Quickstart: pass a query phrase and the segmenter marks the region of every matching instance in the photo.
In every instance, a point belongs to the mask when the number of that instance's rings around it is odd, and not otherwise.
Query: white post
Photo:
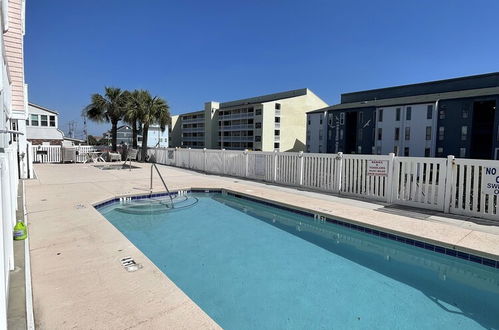
[[[206,153],[207,149],[205,148],[203,148],[203,162],[204,162],[203,166],[203,170],[206,174],[207,172],[207,155]]]
[[[274,169],[273,178],[273,182],[276,182],[277,180],[277,152],[278,151],[274,150]]]
[[[245,162],[245,177],[248,177],[248,170],[249,172],[248,165],[248,149],[245,149],[243,153],[244,154]]]
[[[443,211],[444,213],[448,213],[450,212],[450,208],[451,202],[453,198],[453,190],[452,192],[453,180],[454,180],[453,176],[454,156],[450,155],[447,158],[446,176],[445,181],[445,192],[443,198],[444,198],[443,207]]]
[[[386,185],[386,190],[385,192],[386,196],[386,200],[389,204],[393,202],[393,187],[394,167],[394,162],[395,154],[393,153],[389,153],[388,156],[389,156],[388,165],[388,172],[386,180],[387,180]]]
[[[190,170],[191,166],[191,149],[189,146],[188,151],[188,163],[187,168],[189,168]]]
[[[221,152],[222,152],[222,174],[225,174],[226,170],[226,163],[225,165],[226,160],[225,153],[225,149],[223,148]]]
[[[343,159],[343,154],[342,152],[338,152],[335,158],[335,171],[334,175],[335,179],[334,178],[333,192],[338,194],[341,190],[341,186],[342,184],[341,179],[342,175]]]
[[[300,161],[299,179],[299,185],[302,186],[303,184],[304,165],[304,162],[303,151],[300,151],[298,156]]]

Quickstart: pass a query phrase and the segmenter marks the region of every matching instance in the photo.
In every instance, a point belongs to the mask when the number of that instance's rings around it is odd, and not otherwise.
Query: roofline
[[[231,101],[223,102],[220,103],[220,109],[244,105],[245,105],[270,102],[278,100],[307,95],[310,90],[307,88],[298,89],[281,92],[269,94],[253,97]]]
[[[341,95],[352,95],[371,92],[375,92],[392,90],[404,87],[409,87],[429,85],[437,83],[450,82],[457,81],[465,79],[474,78],[482,78],[497,75],[499,75],[499,72],[492,72],[488,73],[482,74],[460,77],[446,79],[436,80],[425,82],[409,84],[393,86],[357,91],[353,92],[341,93]]]
[[[435,102],[438,100],[459,99],[463,98],[484,97],[488,96],[499,95],[499,87],[487,87],[489,88],[484,88],[468,90],[462,90],[449,92],[408,96],[396,98],[379,99],[377,100],[346,103],[341,103],[320,109],[314,110],[314,112],[348,109],[375,107],[382,107],[412,104],[419,104]]]
[[[31,106],[38,108],[42,110],[46,111],[59,115],[59,112],[58,112],[54,110],[49,109],[33,103],[32,102],[28,102],[28,105]]]

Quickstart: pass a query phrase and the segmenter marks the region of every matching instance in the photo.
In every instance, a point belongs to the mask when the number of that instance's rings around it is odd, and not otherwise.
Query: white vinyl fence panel
[[[339,178],[337,174],[339,162],[336,154],[332,155],[324,154],[317,154],[309,153],[307,154],[303,154],[303,173],[301,179],[301,185],[309,188],[333,192],[338,192]]]
[[[490,219],[499,219],[498,215],[499,211],[498,206],[498,196],[491,191],[484,189],[486,185],[485,178],[486,172],[486,168],[499,168],[499,162],[495,161],[462,159],[455,159],[452,164],[452,183],[450,188],[449,205],[449,212],[457,214],[480,217]]]
[[[393,156],[365,155],[343,155],[341,174],[341,184],[340,193],[346,195],[361,197],[388,202],[390,199],[390,180],[392,173],[392,168]],[[379,161],[386,165],[387,170],[386,175],[376,175],[369,172],[369,161]]]
[[[445,189],[447,170],[447,158],[441,158],[403,157],[397,157],[395,160],[395,169],[393,201],[398,204],[437,210],[444,211]]]

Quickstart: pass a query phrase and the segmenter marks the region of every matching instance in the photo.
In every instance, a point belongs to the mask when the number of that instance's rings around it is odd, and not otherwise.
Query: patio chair
[[[138,149],[129,149],[127,152],[125,162],[123,165],[123,167],[125,167],[128,160],[129,164],[129,168],[131,171],[132,166],[131,164],[132,160],[135,161],[137,157],[138,151]]]
[[[108,155],[108,160],[109,162],[116,161],[121,161],[121,154],[118,152],[109,152]]]

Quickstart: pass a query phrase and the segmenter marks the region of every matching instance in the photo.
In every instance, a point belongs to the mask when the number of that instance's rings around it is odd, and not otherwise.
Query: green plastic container
[[[27,238],[27,228],[25,224],[24,224],[22,220],[17,220],[17,222],[14,228],[13,236],[14,240],[23,240]]]

